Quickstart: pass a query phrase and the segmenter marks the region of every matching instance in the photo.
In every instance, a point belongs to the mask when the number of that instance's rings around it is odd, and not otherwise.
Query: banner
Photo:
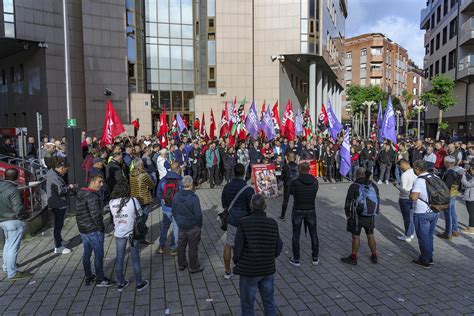
[[[266,197],[274,197],[278,196],[278,186],[275,167],[273,164],[258,164],[252,166],[252,174],[254,185],[255,192],[263,195]]]
[[[309,173],[315,177],[317,177],[318,176],[316,164],[316,160],[300,160],[300,165],[303,162],[307,162],[310,166],[310,171]]]

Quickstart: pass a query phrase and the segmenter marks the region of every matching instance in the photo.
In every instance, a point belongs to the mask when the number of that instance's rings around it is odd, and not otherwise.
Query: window
[[[377,63],[375,64],[371,64],[371,70],[381,70],[382,66],[381,68],[381,64]]]
[[[412,105],[415,106],[417,105],[417,100],[415,99],[412,100]]]
[[[360,86],[366,86],[366,78],[361,78],[360,81]]]
[[[439,23],[441,19],[441,6],[438,6],[437,11],[437,15],[436,19],[437,23]]]
[[[450,23],[449,39],[451,39],[455,36],[457,35],[457,17],[455,17]]]
[[[429,78],[431,79],[433,76],[433,65],[434,64],[430,65],[429,72]]]
[[[446,71],[446,63],[447,57],[445,56],[442,57],[441,66],[441,73],[445,73]]]
[[[4,0],[3,3],[3,22],[5,37],[12,38],[16,37],[15,36],[15,27],[14,4],[14,0]]]
[[[346,59],[352,59],[352,52],[348,52],[347,54],[346,52]]]
[[[452,8],[456,5],[458,0],[451,0],[451,8]]]
[[[360,55],[361,56],[366,56],[367,54],[367,49],[363,48],[362,50],[361,48]]]
[[[208,16],[215,16],[216,14],[216,1],[214,0],[207,0],[207,4]]]
[[[417,90],[418,92],[417,88],[413,88],[412,94],[415,96],[417,95]]]
[[[352,66],[348,65],[350,66],[346,66],[346,70],[347,72],[351,72],[352,70]]]
[[[434,74],[435,76],[439,74],[439,61],[438,59],[435,63],[435,69]]]
[[[366,70],[366,63],[361,63],[360,66],[361,71],[362,70]]]
[[[449,54],[448,59],[448,70],[450,70],[454,68],[456,64],[456,50],[452,50]]]
[[[443,45],[447,43],[447,26],[443,28],[442,35],[442,43]]]
[[[431,17],[431,28],[432,30],[435,26],[435,13],[433,13]]]
[[[413,84],[417,84],[417,78],[415,75],[413,78]]]
[[[440,47],[440,34],[439,32],[436,36],[436,49],[437,51]]]
[[[384,48],[380,47],[372,47],[371,50],[371,54],[374,55],[381,55],[382,53],[382,49]]]
[[[444,0],[443,11],[443,15],[445,15],[448,13],[449,7],[449,3],[448,5],[449,0]]]
[[[431,56],[434,52],[434,40],[433,38],[430,42],[430,54]]]
[[[379,78],[371,78],[371,85],[380,85],[381,83],[381,79]]]

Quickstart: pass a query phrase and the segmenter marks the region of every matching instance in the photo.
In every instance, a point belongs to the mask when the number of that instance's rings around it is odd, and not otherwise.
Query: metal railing
[[[15,165],[23,169],[28,171],[35,176],[35,179],[38,180],[44,177],[46,177],[45,176],[47,172],[47,168],[42,164],[40,160],[36,159],[26,159],[8,156],[6,155],[0,154],[0,161]]]

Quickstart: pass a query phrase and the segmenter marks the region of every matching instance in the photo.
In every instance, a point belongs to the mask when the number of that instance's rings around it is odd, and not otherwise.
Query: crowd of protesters
[[[312,253],[311,264],[320,264],[316,206],[319,178],[325,182],[352,181],[347,193],[345,205],[348,232],[352,235],[351,255],[341,258],[342,263],[357,265],[361,231],[365,230],[371,254],[371,263],[378,263],[374,233],[376,217],[380,210],[379,185],[394,185],[399,192],[399,204],[404,226],[404,234],[397,238],[410,243],[417,236],[421,255],[412,262],[426,269],[433,265],[433,238],[439,214],[444,214],[445,228],[437,237],[448,240],[460,236],[461,230],[457,219],[456,200],[459,195],[463,196],[469,216],[469,224],[463,232],[474,235],[474,145],[457,142],[448,144],[442,141],[400,139],[398,144],[353,138],[351,142],[351,171],[345,176],[340,175],[342,138],[335,141],[325,138],[299,139],[295,141],[279,137],[272,141],[245,139],[231,146],[225,138],[210,140],[192,134],[170,139],[166,146],[162,146],[156,136],[116,137],[114,143],[100,148],[98,139],[84,136],[82,146],[84,161],[82,165],[87,185],[81,188],[67,182],[66,176],[68,168],[65,140],[44,140],[37,150],[33,139],[30,143],[30,152],[40,151],[42,162],[48,169],[47,182],[48,207],[54,217],[54,253],[64,255],[71,252],[61,234],[68,208],[70,195],[75,195],[75,216],[84,247],[83,262],[86,284],[108,287],[116,284],[120,292],[130,284],[124,275],[124,262],[127,244],[129,244],[137,291],[145,289],[149,283],[142,279],[140,261],[140,245],[152,243],[145,237],[139,240],[135,238],[136,221],[145,222],[155,205],[161,208],[163,218],[157,253],[177,256],[179,270],[197,274],[205,269],[199,262],[198,251],[203,223],[199,197],[193,192],[201,187],[214,188],[225,185],[222,189],[222,206],[228,213],[225,219],[226,237],[223,258],[225,271],[224,278],[231,279],[234,274],[239,274],[242,311],[243,315],[252,315],[256,289],[260,289],[265,310],[271,315],[275,313],[273,295],[275,259],[281,252],[282,246],[277,222],[266,215],[266,201],[262,194],[256,194],[250,182],[252,166],[259,164],[274,164],[283,196],[279,220],[285,221],[290,196],[294,196],[291,217],[293,235],[291,265],[299,267],[301,263],[299,242],[302,223],[310,230]],[[11,213],[0,216],[0,225],[4,230],[15,229],[21,235],[23,223],[18,204],[7,201],[4,192],[13,192],[14,173],[10,172],[6,174],[0,201]],[[116,282],[106,277],[103,267],[104,237],[108,225],[113,227],[116,244]],[[27,273],[16,271],[16,254],[20,240],[3,252],[10,279],[28,277]],[[448,202],[442,204],[442,209],[432,201],[431,186],[440,184],[442,189],[449,191]],[[6,139],[2,145],[2,153],[13,156],[15,151],[10,142]],[[309,161],[315,161],[316,175],[311,174]],[[105,224],[104,217],[110,214],[111,224]],[[94,253],[94,275],[91,268],[92,253]]]

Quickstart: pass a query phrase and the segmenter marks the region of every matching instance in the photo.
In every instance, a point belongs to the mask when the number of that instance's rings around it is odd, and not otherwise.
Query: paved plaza
[[[381,214],[376,219],[376,236],[379,260],[377,265],[370,263],[366,238],[363,236],[358,266],[350,266],[340,262],[340,257],[350,254],[350,234],[345,231],[345,218],[343,208],[348,183],[337,184],[321,183],[317,199],[317,210],[321,265],[312,266],[309,235],[301,237],[302,252],[300,269],[291,266],[288,261],[291,254],[291,222],[289,214],[286,222],[279,222],[280,232],[284,245],[283,251],[277,262],[275,290],[277,309],[281,315],[348,314],[354,315],[367,314],[430,314],[474,314],[474,237],[463,234],[449,242],[435,238],[435,264],[429,271],[413,265],[410,261],[418,255],[417,240],[410,243],[398,241],[395,237],[401,233],[403,224],[398,205],[397,189],[390,185],[381,185]],[[81,259],[82,249],[74,216],[67,219],[64,231],[65,239],[72,239],[73,253],[69,255],[54,255],[51,229],[23,242],[18,261],[21,269],[26,269],[34,273],[33,279],[10,283],[3,278],[0,282],[0,313],[4,315],[72,315],[77,314],[134,315],[239,315],[238,277],[225,281],[222,257],[225,234],[220,229],[216,217],[221,208],[220,199],[222,188],[198,190],[204,215],[200,260],[205,269],[203,273],[194,275],[178,271],[175,258],[168,255],[156,255],[157,244],[141,248],[143,276],[151,281],[150,287],[142,292],[136,292],[130,260],[127,258],[127,275],[132,285],[120,294],[114,286],[108,289],[91,287],[84,284]],[[113,237],[105,237],[105,273],[114,279],[115,242]],[[162,218],[161,211],[157,209],[150,214],[151,239],[157,242]],[[268,214],[275,219],[279,215],[281,202],[280,197],[269,200]],[[462,228],[467,223],[467,213],[464,205],[459,203],[457,210]],[[438,224],[438,232],[445,224],[441,219]],[[258,313],[262,314],[261,304],[257,304]]]

